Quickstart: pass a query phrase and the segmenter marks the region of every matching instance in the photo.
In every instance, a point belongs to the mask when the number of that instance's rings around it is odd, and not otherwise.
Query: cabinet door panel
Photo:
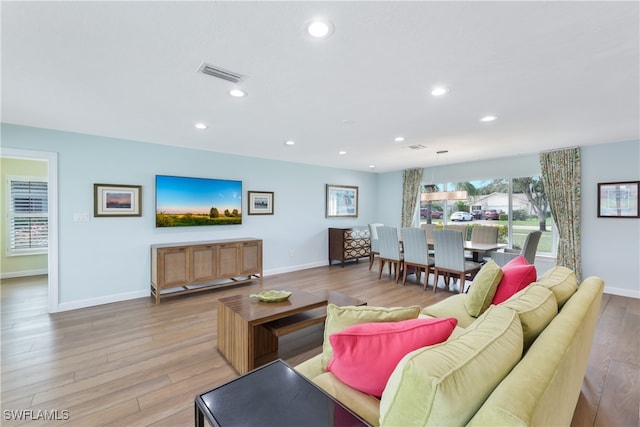
[[[164,250],[158,251],[159,259],[159,270],[158,284],[160,288],[169,288],[173,286],[181,286],[189,281],[188,262],[188,251],[184,248],[173,248]]]
[[[219,246],[217,260],[218,260],[216,268],[218,277],[234,277],[240,275],[240,271],[239,254],[240,248],[239,244],[225,244]]]
[[[216,246],[210,245],[205,246],[196,246],[192,247],[192,278],[193,282],[201,282],[213,280],[216,276],[215,262]]]
[[[242,262],[242,269],[241,273],[244,275],[256,274],[261,272],[261,268],[260,264],[261,260],[259,244],[256,242],[252,242],[248,243],[244,243],[242,246],[242,252],[241,256]]]

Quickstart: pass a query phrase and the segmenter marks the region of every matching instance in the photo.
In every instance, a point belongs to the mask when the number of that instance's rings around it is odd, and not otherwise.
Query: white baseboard
[[[264,276],[269,276],[286,273],[313,268],[325,266],[329,263],[325,262],[317,262],[299,265],[283,267],[282,268],[267,270],[263,272]]]
[[[612,287],[608,286],[605,284],[604,294],[605,293],[620,296],[633,298],[640,299],[640,290],[633,290],[629,289]]]
[[[40,275],[44,275],[48,274],[48,269],[37,269],[35,270],[28,270],[12,272],[6,272],[0,274],[0,279],[7,279],[21,277],[35,276]]]
[[[135,291],[99,297],[62,303],[60,303],[58,307],[58,312],[66,311],[106,304],[139,298],[146,297],[150,297],[150,291],[147,289],[143,291]]]
[[[58,309],[59,312],[72,310],[122,301],[139,298],[150,297],[150,293],[148,289],[143,291],[136,291],[93,298],[62,303],[59,304]],[[275,275],[327,265],[326,261],[301,265],[292,266],[264,271],[264,276]]]

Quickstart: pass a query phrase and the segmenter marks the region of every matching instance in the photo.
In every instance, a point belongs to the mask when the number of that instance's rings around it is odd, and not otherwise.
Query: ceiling
[[[381,172],[527,154],[558,148],[639,139],[640,91],[639,2],[382,2],[162,2],[56,2],[2,2],[2,122],[227,153],[365,171]],[[245,81],[236,84],[196,72],[203,62],[243,75]],[[317,16],[332,22],[334,32],[325,39],[314,39],[305,32],[305,23]],[[445,96],[433,97],[430,91],[439,84],[451,89]],[[227,92],[237,86],[249,93],[245,98],[232,98]],[[499,119],[481,123],[480,118],[491,113]],[[194,128],[196,122],[208,124],[204,131]],[[285,146],[285,140],[295,140],[295,146]]]

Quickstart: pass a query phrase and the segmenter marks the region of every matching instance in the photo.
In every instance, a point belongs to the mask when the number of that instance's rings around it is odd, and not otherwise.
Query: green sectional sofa
[[[391,426],[531,426],[570,425],[583,382],[599,312],[604,283],[599,277],[586,278],[578,287],[575,274],[565,267],[554,267],[535,282],[502,303],[491,306],[476,318],[468,315],[464,308],[466,294],[456,295],[421,310],[419,317],[456,317],[458,325],[452,335],[444,342],[415,350],[405,355],[395,367],[380,398],[363,393],[342,382],[331,372],[325,372],[328,331],[322,353],[295,368],[372,425]],[[328,314],[326,327],[336,328]]]

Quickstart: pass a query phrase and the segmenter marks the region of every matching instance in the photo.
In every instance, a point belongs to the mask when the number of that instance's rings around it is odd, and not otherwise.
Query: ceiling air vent
[[[415,145],[410,145],[406,148],[408,148],[412,150],[421,150],[426,148],[428,147],[422,144],[413,144]]]
[[[202,63],[198,69],[198,72],[211,76],[235,83],[241,83],[245,78],[245,76],[205,63]]]

